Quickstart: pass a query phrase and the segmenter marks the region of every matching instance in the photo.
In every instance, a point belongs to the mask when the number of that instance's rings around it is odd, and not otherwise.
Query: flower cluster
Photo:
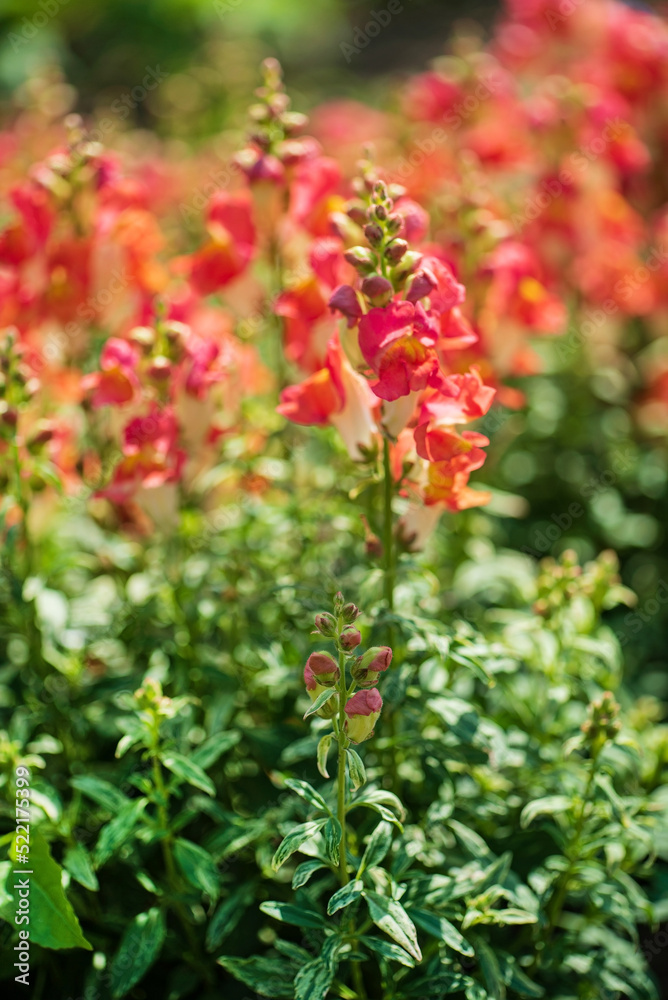
[[[329,653],[320,651],[311,653],[304,668],[304,679],[307,691],[314,705],[308,716],[315,711],[320,717],[333,720],[337,733],[341,730],[352,743],[358,744],[370,738],[382,710],[382,698],[376,686],[382,673],[388,669],[392,660],[392,650],[388,647],[372,647],[361,655],[357,653],[362,637],[355,624],[361,613],[354,604],[345,602],[340,592],[334,598],[334,614],[324,612],[315,616],[315,634],[334,641],[338,655],[338,662]]]
[[[424,214],[399,185],[387,186],[367,164],[362,177],[356,181],[357,197],[348,203],[345,215],[334,220],[342,234],[363,236],[367,245],[353,245],[342,253],[344,261],[357,273],[357,281],[338,284],[330,294],[329,307],[343,316],[345,327],[333,334],[327,345],[325,364],[301,383],[283,391],[279,411],[298,424],[333,423],[341,432],[354,458],[369,455],[381,434],[392,442],[392,465],[397,483],[420,498],[428,508],[459,510],[485,502],[486,496],[468,487],[469,473],[483,465],[488,438],[476,431],[458,429],[487,413],[495,390],[485,385],[478,369],[456,370],[456,353],[476,341],[476,335],[460,310],[465,293],[444,255],[411,250],[409,239],[425,238],[426,227]]]

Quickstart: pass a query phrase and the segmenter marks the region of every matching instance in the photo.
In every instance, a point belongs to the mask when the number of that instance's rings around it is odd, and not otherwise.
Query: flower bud
[[[11,406],[4,400],[0,404],[0,421],[8,427],[14,428],[18,422],[18,412],[16,408]]]
[[[314,652],[309,657],[306,665],[310,670],[316,679],[318,683],[324,687],[333,687],[338,681],[340,677],[340,670],[338,665],[334,659],[328,654],[323,652]]]
[[[388,669],[393,657],[393,653],[390,647],[373,647],[357,660],[351,671],[353,677],[359,686],[365,688],[370,688],[377,684],[380,674]]]
[[[152,328],[144,326],[139,326],[132,329],[129,334],[129,340],[144,350],[148,351],[154,346],[155,340],[155,332]]]
[[[618,717],[621,708],[610,691],[605,691],[601,697],[591,702],[588,708],[588,718],[582,726],[582,730],[590,742],[600,746],[609,740],[613,740],[622,727]]]
[[[337,628],[337,622],[332,614],[324,612],[315,616],[315,625],[317,630],[323,637],[330,638],[336,634]]]
[[[148,377],[156,381],[163,381],[170,378],[172,370],[171,361],[163,355],[159,355],[152,359],[147,371]]]
[[[383,232],[380,226],[375,223],[369,223],[363,227],[364,234],[369,243],[373,247],[381,244],[383,237]]]
[[[400,239],[396,239],[385,249],[385,257],[393,263],[397,263],[405,254],[408,250],[408,243],[404,240]]]
[[[344,252],[344,259],[356,269],[361,274],[366,274],[374,270],[376,266],[376,257],[370,249],[359,246],[355,246]]]
[[[370,301],[375,306],[382,306],[387,304],[393,296],[393,287],[390,281],[378,274],[374,274],[365,278],[362,284],[362,292]]]
[[[404,280],[419,267],[422,260],[422,254],[416,251],[408,251],[403,256],[400,262],[393,270],[393,274],[398,281]]]
[[[327,686],[322,685],[316,677],[313,672],[307,660],[304,670],[304,680],[307,692],[312,701],[315,701],[320,694],[327,689]],[[334,695],[317,713],[319,717],[329,719],[333,718],[338,712],[338,696]]]
[[[351,285],[340,285],[334,292],[330,298],[328,304],[331,309],[335,309],[340,312],[347,318],[349,327],[355,325],[362,315],[362,311],[357,294]]]
[[[376,688],[368,690],[362,690],[355,693],[347,702],[344,709],[346,717],[345,727],[347,735],[352,742],[358,744],[373,736],[374,727],[380,715],[382,707],[382,698]]]
[[[417,271],[413,276],[408,290],[406,296],[406,300],[414,303],[428,295],[437,287],[437,281],[428,269],[423,268]]]
[[[47,419],[43,419],[38,421],[34,429],[27,442],[28,449],[32,450],[40,447],[52,440],[55,430],[53,422]]]
[[[361,614],[361,612],[355,604],[351,603],[345,603],[340,610],[344,621],[348,624],[353,624]]]
[[[343,632],[340,638],[340,643],[344,650],[350,651],[356,648],[361,643],[361,633],[356,629],[351,628]]]

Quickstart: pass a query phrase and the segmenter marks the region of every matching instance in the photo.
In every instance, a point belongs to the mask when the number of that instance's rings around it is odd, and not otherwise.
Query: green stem
[[[345,732],[345,703],[355,687],[355,682],[348,690],[346,682],[345,653],[339,649],[339,659],[340,677],[338,686],[339,696],[338,739],[339,744],[337,782],[337,815],[341,830],[341,837],[339,851],[339,876],[342,887],[349,883],[347,864],[346,789],[346,745],[348,741]],[[357,1000],[367,1000],[360,964],[356,961],[351,963],[352,982],[356,992]],[[353,943],[353,950],[358,951],[354,917],[351,915],[349,930]]]
[[[570,856],[568,865],[557,881],[552,895],[547,906],[548,924],[545,933],[545,950],[552,937],[561,914],[567,895],[571,879],[579,860],[580,842],[587,815],[587,810],[596,773],[599,753],[595,752],[592,757],[591,768],[576,821],[569,851]]]
[[[159,732],[156,727],[155,736],[155,743],[152,753],[152,763],[154,784],[157,795],[156,799],[158,818],[161,827],[165,834],[161,841],[163,858],[169,883],[174,893],[179,893],[179,879],[175,863],[172,847],[172,836],[169,826],[168,795],[162,776],[162,771],[158,755]],[[193,928],[186,909],[181,901],[174,899],[170,903],[184,930],[192,954],[194,967],[210,986],[213,981],[212,976],[203,959],[201,954],[198,940]]]
[[[392,502],[394,489],[394,484],[391,470],[390,451],[390,443],[388,438],[384,436],[383,443],[384,490],[384,512],[383,535],[384,565],[384,595],[389,612],[393,612],[394,606],[395,570],[394,557],[394,542]]]
[[[339,655],[340,678],[339,683],[339,718],[338,737],[339,745],[338,754],[337,795],[337,814],[341,829],[339,868],[340,881],[342,886],[346,885],[349,881],[346,856],[346,751],[345,744],[347,740],[345,733],[345,705],[347,697],[345,665],[345,654],[340,650]]]

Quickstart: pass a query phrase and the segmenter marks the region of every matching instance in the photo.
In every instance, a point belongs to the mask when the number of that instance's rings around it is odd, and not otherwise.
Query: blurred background
[[[466,3],[462,0],[394,0],[394,4],[353,0],[320,0],[312,6],[300,0],[147,0],[103,0],[92,4],[84,0],[5,0],[0,6],[0,93],[4,99],[50,63],[62,67],[66,80],[77,90],[77,109],[89,113],[101,110],[139,84],[149,68],[159,67],[170,74],[170,82],[133,109],[136,123],[170,135],[205,136],[242,116],[251,90],[257,83],[257,65],[269,53],[281,59],[297,103],[311,105],[326,97],[353,96],[375,103],[382,101],[387,77],[419,69],[441,52],[454,23],[463,17],[482,26],[491,25],[500,4],[489,0]],[[373,19],[374,10],[384,28],[364,45],[360,34]]]

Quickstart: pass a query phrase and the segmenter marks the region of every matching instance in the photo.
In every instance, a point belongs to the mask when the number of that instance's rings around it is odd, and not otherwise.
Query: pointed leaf
[[[260,910],[264,913],[280,921],[299,926],[315,928],[322,928],[324,924],[324,919],[318,914],[310,910],[307,910],[302,907],[277,901],[267,901],[260,904]]]
[[[360,897],[365,885],[360,879],[345,885],[332,895],[329,901],[327,909],[327,913],[331,915],[348,906]]]
[[[141,816],[148,803],[147,798],[139,798],[128,802],[112,820],[103,827],[95,849],[95,862],[98,867],[106,862],[133,834]]]
[[[178,866],[186,879],[190,884],[206,893],[214,903],[218,898],[220,887],[220,877],[214,859],[205,849],[190,841],[182,838],[177,838],[174,843],[174,856]]]
[[[453,924],[444,917],[418,908],[410,907],[408,912],[416,924],[436,938],[442,940],[454,950],[467,957],[473,957],[475,953],[473,948],[466,940]]]
[[[136,916],[126,928],[118,951],[111,966],[111,994],[115,999],[123,997],[140,981],[158,957],[162,949],[166,932],[165,921],[162,911],[157,907]]]
[[[312,821],[296,826],[288,833],[279,846],[272,860],[272,867],[275,871],[279,869],[292,854],[306,841],[318,833],[325,823],[324,818],[316,821]]]
[[[367,890],[363,893],[367,901],[371,918],[375,924],[419,962],[422,957],[418,943],[416,929],[409,916],[399,902],[371,891]]]
[[[333,738],[333,734],[329,733],[322,737],[318,743],[317,752],[317,765],[319,773],[325,778],[329,778],[330,776],[327,770],[327,758]]]
[[[167,769],[184,781],[200,789],[210,795],[215,797],[216,791],[215,786],[202,768],[191,759],[178,754],[170,754],[162,758],[162,762]]]
[[[300,864],[295,870],[292,881],[292,888],[295,889],[299,888],[307,883],[312,875],[317,871],[327,868],[327,865],[319,859],[312,859]]]
[[[303,718],[306,719],[318,712],[337,692],[336,688],[332,688],[321,692],[312,703],[308,710],[304,714]]]
[[[91,951],[91,945],[83,935],[78,919],[62,887],[62,869],[51,856],[48,843],[40,833],[31,828],[30,840],[29,869],[32,873],[25,876],[29,880],[30,918],[26,926],[30,941],[47,948],[56,949],[83,948]],[[16,865],[16,855],[14,845],[10,851],[10,856]],[[14,897],[14,891],[11,887],[16,879],[11,874],[10,894]],[[12,908],[16,910],[18,899]]]
[[[410,968],[415,967],[415,961],[404,949],[391,942],[369,936],[362,936],[360,939],[361,942],[376,953],[389,960],[398,962],[403,965]]]
[[[520,818],[520,824],[522,828],[527,828],[538,815],[552,815],[567,812],[571,807],[572,803],[572,799],[564,795],[553,795],[533,800],[528,803],[522,811]]]
[[[383,820],[375,829],[371,835],[368,842],[358,870],[358,878],[367,869],[380,864],[385,857],[392,843],[392,824]]]
[[[278,958],[269,958],[262,956],[253,956],[249,958],[240,958],[232,956],[221,956],[216,961],[232,975],[261,996],[269,997],[273,1000],[293,1000],[294,996],[293,977],[294,973],[293,968],[286,960]]]
[[[246,883],[240,886],[229,898],[222,902],[209,922],[206,934],[206,948],[209,953],[215,951],[226,937],[234,930],[253,898],[253,886]]]
[[[241,738],[241,732],[233,730],[215,734],[204,742],[192,753],[191,760],[197,765],[205,770],[212,766],[226,752],[237,744]]]
[[[336,969],[329,963],[318,958],[303,966],[294,980],[295,991],[294,996],[296,1000],[324,1000],[332,984]]]
[[[297,779],[285,779],[285,786],[293,791],[302,798],[320,810],[330,813],[330,810],[322,796],[308,782]]]
[[[99,885],[89,854],[81,844],[76,844],[66,850],[63,861],[63,866],[76,881],[86,888],[92,891],[98,891]]]
[[[336,818],[332,817],[327,822],[324,829],[325,848],[327,857],[334,866],[339,865],[339,847],[341,840],[342,833],[340,824]]]
[[[366,783],[366,771],[362,760],[357,752],[350,746],[346,751],[348,759],[348,765],[350,777],[355,790],[357,790]]]

